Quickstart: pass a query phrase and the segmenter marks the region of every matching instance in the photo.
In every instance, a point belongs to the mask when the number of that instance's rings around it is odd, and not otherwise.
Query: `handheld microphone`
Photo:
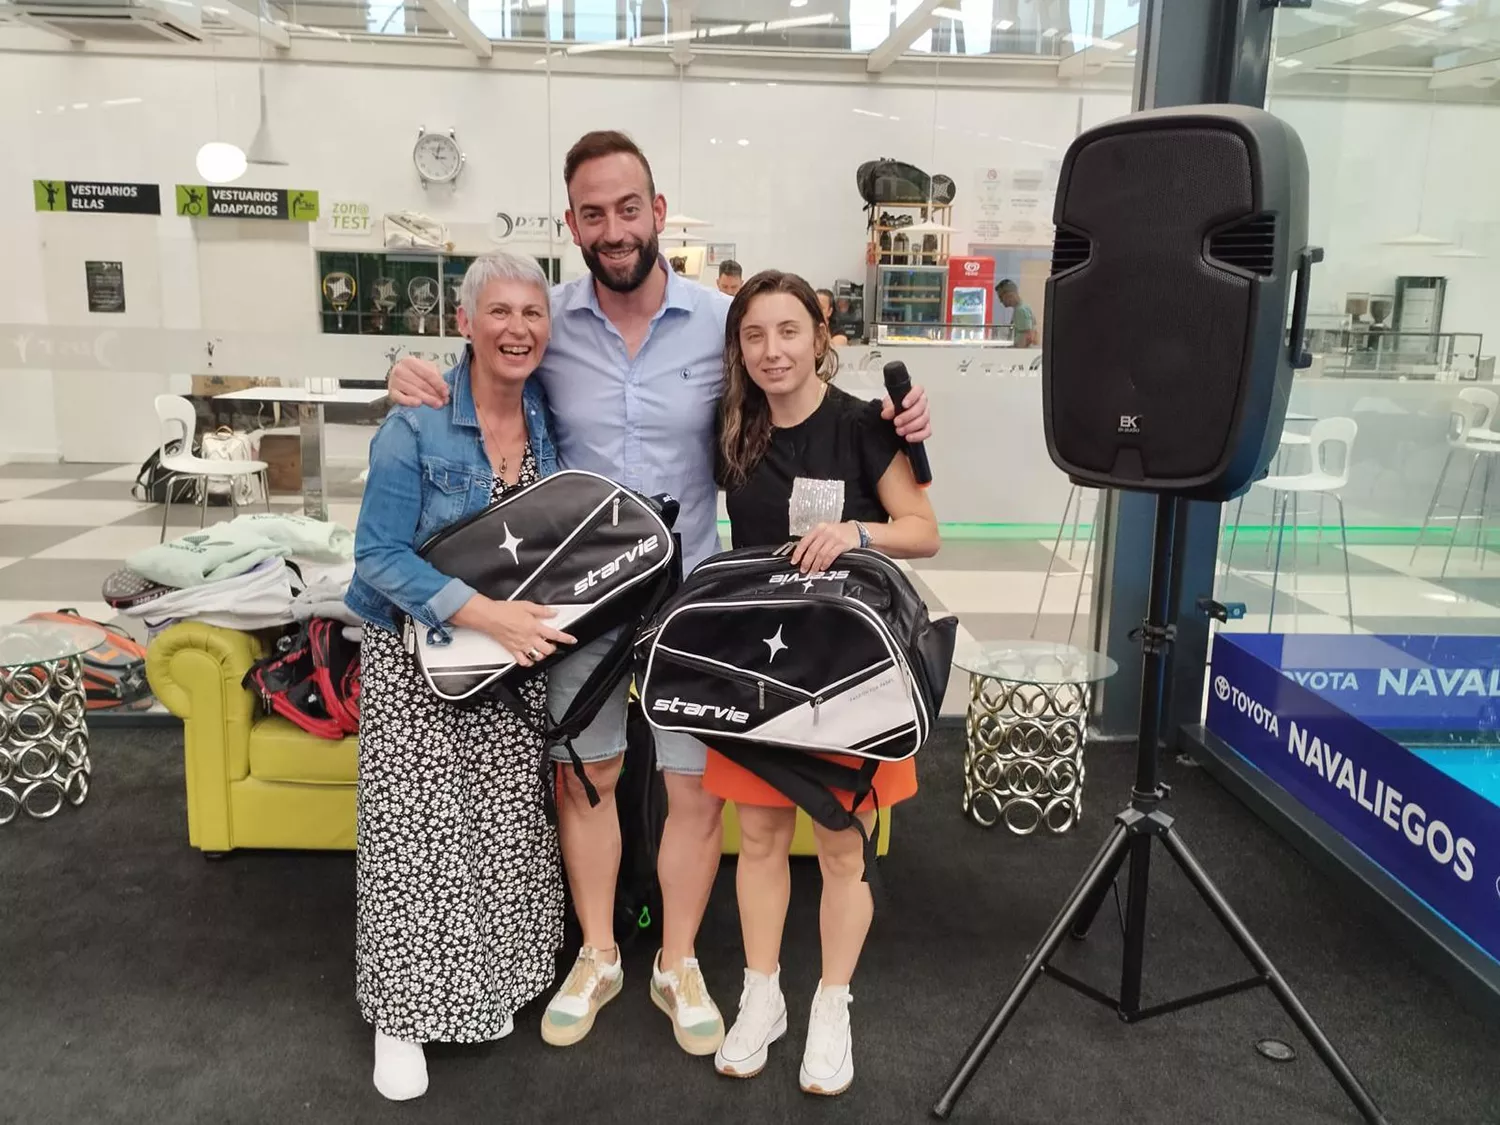
[[[897,414],[902,412],[905,399],[912,389],[912,384],[905,364],[899,360],[885,363],[883,370],[885,386]],[[916,482],[924,488],[932,482],[932,473],[923,442],[905,442],[905,451],[911,465]]]

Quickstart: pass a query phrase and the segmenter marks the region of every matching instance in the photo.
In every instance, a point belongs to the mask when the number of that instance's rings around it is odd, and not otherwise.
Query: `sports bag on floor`
[[[206,460],[245,461],[256,460],[260,436],[235,431],[227,426],[220,426],[214,432],[204,435],[201,440],[201,456]],[[259,478],[248,473],[229,476],[207,478],[210,504],[230,504],[232,495],[234,504],[247,506],[263,500]]]
[[[128,709],[136,711],[148,709],[155,701],[146,676],[146,649],[127,632],[117,626],[85,618],[74,607],[30,614],[28,620],[51,621],[94,626],[106,634],[106,638],[100,645],[80,655],[88,710]]]
[[[160,465],[160,448],[153,451],[142,464],[131,489],[132,496],[139,500],[152,503],[166,503],[169,492],[174,503],[198,504],[201,498],[204,479],[200,477],[174,475]],[[181,451],[183,443],[179,440],[168,444],[167,450],[170,455]]]

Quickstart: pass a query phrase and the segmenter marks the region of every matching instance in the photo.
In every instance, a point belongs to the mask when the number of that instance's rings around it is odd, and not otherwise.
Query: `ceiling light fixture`
[[[1411,3],[1406,0],[1389,0],[1381,5],[1379,10],[1393,14],[1407,16],[1418,16],[1430,10],[1429,6]]]
[[[248,163],[265,166],[283,166],[287,163],[275,149],[268,124],[262,28],[269,18],[262,0],[257,25],[258,78],[259,92],[259,125],[244,158]]]
[[[1435,118],[1436,106],[1435,101],[1429,108],[1429,119],[1426,134],[1425,156],[1422,162],[1417,166],[1423,170],[1422,180],[1418,198],[1418,207],[1415,226],[1412,234],[1384,240],[1382,244],[1387,246],[1424,247],[1447,246],[1452,245],[1452,240],[1439,238],[1422,233],[1425,208],[1427,181],[1427,171],[1431,166],[1432,147],[1435,130]]]
[[[737,142],[739,146],[748,146],[750,143],[749,139],[744,138],[740,138]]]
[[[960,21],[964,19],[964,14],[960,11],[955,9],[943,7],[939,7],[932,10],[931,15],[935,18],[947,19],[954,21]]]
[[[798,8],[805,7],[809,0],[790,0],[789,6],[793,8]]]
[[[1055,27],[1049,27],[1042,32],[1042,38],[1052,38],[1057,36],[1059,32],[1059,29]]]
[[[1007,19],[1003,19],[996,22],[994,26],[996,30],[1003,31],[1011,30],[1015,26],[1014,21]]]

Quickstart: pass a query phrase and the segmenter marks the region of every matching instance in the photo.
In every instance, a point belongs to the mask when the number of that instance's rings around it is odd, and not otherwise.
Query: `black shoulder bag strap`
[[[864,857],[864,878],[877,898],[882,897],[876,863],[880,812],[873,782],[880,761],[866,758],[857,769],[809,753],[746,745],[716,744],[714,749],[730,760],[751,772],[791,800],[817,823],[835,832],[853,828],[860,835]],[[875,799],[876,823],[874,832],[868,832],[856,814],[868,797]],[[846,810],[834,793],[835,788],[853,793],[852,810]]]
[[[548,715],[548,726],[539,729],[548,747],[560,743],[566,748],[574,774],[592,807],[601,803],[598,793],[572,743],[593,721],[615,687],[629,673],[633,660],[633,651],[641,622],[650,620],[675,588],[676,583],[670,579],[660,582],[657,592],[642,609],[638,620],[622,624],[608,650],[583,683],[560,720]],[[502,680],[498,680],[485,689],[487,695],[501,703],[525,721],[530,721],[527,709],[513,689]],[[544,755],[543,769],[549,772],[550,755]],[[547,790],[554,801],[553,786],[549,783]]]

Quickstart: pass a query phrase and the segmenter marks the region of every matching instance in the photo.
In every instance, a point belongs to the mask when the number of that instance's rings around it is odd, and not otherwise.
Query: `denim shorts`
[[[613,691],[592,722],[574,741],[574,748],[582,762],[589,763],[607,760],[623,753],[626,746],[626,711],[630,680],[627,675]],[[607,653],[618,631],[612,632],[582,647],[550,668],[548,674],[548,702],[551,715],[560,717],[592,671]],[[707,748],[702,742],[685,734],[653,730],[658,768],[667,772],[701,776],[705,770]],[[553,761],[564,763],[570,762],[567,747],[558,743],[551,750]]]

